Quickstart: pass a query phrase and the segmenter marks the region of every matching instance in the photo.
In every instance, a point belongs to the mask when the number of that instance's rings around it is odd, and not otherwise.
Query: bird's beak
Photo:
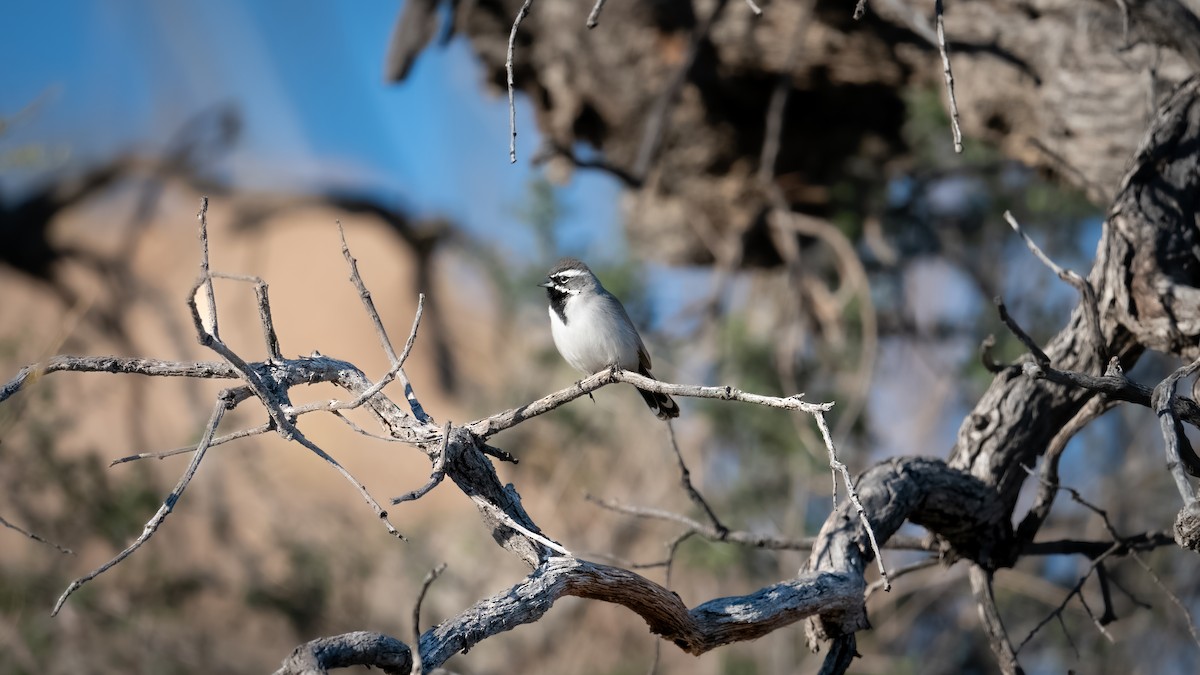
[[[539,284],[536,285],[539,287],[546,288],[550,288],[554,285],[548,278]]]

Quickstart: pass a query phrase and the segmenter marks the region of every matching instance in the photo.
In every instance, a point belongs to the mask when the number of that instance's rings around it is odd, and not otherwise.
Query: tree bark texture
[[[747,232],[746,265],[777,260],[766,237],[754,238],[768,202],[756,182],[767,133],[768,102],[780,77],[790,86],[776,160],[768,169],[794,209],[820,216],[831,212],[831,187],[908,155],[902,132],[907,87],[943,88],[931,1],[872,0],[863,19],[854,21],[852,3],[824,1],[770,1],[757,18],[744,3],[709,0],[605,4],[596,29],[584,28],[591,4],[562,0],[536,0],[516,35],[513,80],[535,112],[537,126],[561,167],[581,143],[601,152],[604,166],[640,189],[626,196],[626,225],[633,245],[669,262],[704,263],[713,260],[703,232]],[[1017,3],[988,0],[945,4],[945,26],[964,133],[996,144],[1006,155],[1060,176],[1101,204],[1111,203],[1137,144],[1162,99],[1179,82],[1200,69],[1200,23],[1196,0],[1086,1],[1031,0]],[[522,0],[483,0],[453,4],[453,30],[469,38],[492,83],[504,87],[507,38]],[[409,10],[400,18],[389,55],[389,76],[400,79],[436,30],[428,11]],[[538,150],[527,143],[517,151],[527,157]]]

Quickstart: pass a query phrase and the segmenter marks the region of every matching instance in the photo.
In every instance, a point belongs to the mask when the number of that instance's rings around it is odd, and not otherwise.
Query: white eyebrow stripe
[[[551,276],[555,277],[572,278],[576,277],[583,273],[582,270],[574,269],[567,269],[555,273]]]

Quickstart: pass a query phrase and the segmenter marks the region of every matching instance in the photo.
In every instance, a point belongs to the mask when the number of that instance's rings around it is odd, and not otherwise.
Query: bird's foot
[[[583,392],[582,380],[578,380],[575,385]],[[584,391],[592,401],[595,404],[595,399],[590,391]]]

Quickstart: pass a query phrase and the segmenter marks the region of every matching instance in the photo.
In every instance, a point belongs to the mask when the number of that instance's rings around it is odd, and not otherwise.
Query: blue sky
[[[527,106],[518,97],[519,163],[508,163],[508,105],[501,92],[486,92],[482,72],[464,41],[428,48],[405,83],[389,86],[382,81],[383,57],[401,2],[220,1],[189,2],[74,1],[13,4],[6,8],[5,39],[0,44],[0,116],[8,117],[40,97],[39,109],[0,138],[0,152],[24,144],[39,144],[69,155],[70,166],[82,166],[125,150],[160,151],[178,128],[195,113],[219,104],[236,103],[244,118],[242,139],[226,165],[236,187],[305,190],[320,185],[371,190],[418,216],[445,215],[469,231],[519,251],[526,250],[514,212],[526,197],[526,185],[538,172],[527,162],[540,141]],[[560,194],[567,207],[563,230],[582,238],[617,232],[617,183],[595,172],[580,172]],[[26,185],[36,175],[11,169],[0,180],[6,191]],[[587,242],[566,242],[576,248]]]

